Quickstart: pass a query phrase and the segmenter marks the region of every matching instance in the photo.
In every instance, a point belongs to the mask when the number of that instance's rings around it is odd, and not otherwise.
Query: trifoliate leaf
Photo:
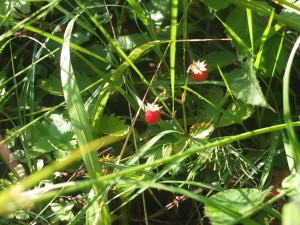
[[[254,70],[253,69],[253,63],[251,59],[248,59],[243,65],[243,69],[236,69],[227,74],[224,74],[226,80],[232,92],[235,96],[246,104],[249,104],[255,106],[270,107],[266,101],[264,96],[262,92]]]

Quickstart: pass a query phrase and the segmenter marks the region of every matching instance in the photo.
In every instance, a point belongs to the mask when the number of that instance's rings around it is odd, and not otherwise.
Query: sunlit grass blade
[[[174,114],[175,106],[175,72],[176,52],[176,40],[177,28],[177,24],[178,4],[178,0],[172,0],[171,15],[171,24],[170,43],[170,79],[171,83],[172,101],[172,114]]]
[[[299,172],[300,164],[300,157],[299,146],[296,134],[292,125],[292,123],[289,96],[290,91],[289,87],[290,75],[293,62],[295,55],[296,52],[300,44],[300,35],[294,45],[289,57],[283,79],[283,105],[284,119],[287,126],[287,131],[288,137],[291,147],[297,171]]]
[[[96,152],[88,152],[88,143],[92,141],[93,139],[92,133],[90,128],[88,119],[80,93],[70,59],[70,42],[72,31],[73,26],[76,19],[79,15],[76,15],[69,23],[66,29],[64,37],[64,43],[62,49],[60,62],[61,70],[61,80],[65,99],[70,118],[81,150],[83,159],[89,175],[90,179],[95,179],[99,176],[101,176],[101,169]],[[101,209],[99,202],[95,202],[88,212],[87,215],[88,224],[95,223],[92,221],[100,221],[95,224],[111,224],[110,219],[110,215],[109,210],[107,205]],[[93,189],[94,192],[104,192],[103,187],[94,184]],[[92,215],[90,213],[101,210],[102,211]],[[105,199],[100,199],[101,201]]]
[[[248,25],[249,34],[250,38],[252,53],[253,55],[254,53],[254,45],[253,30],[253,20],[252,13],[251,9],[247,8],[246,10]]]
[[[139,2],[135,0],[128,0],[128,2],[134,10],[134,11],[138,16],[146,27],[147,26],[149,25],[149,22],[146,16],[145,17],[145,13]]]
[[[254,69],[256,69],[256,71],[259,67],[259,65],[261,61],[263,51],[265,43],[266,43],[268,35],[269,35],[272,23],[274,18],[274,12],[275,14],[274,10],[270,17],[268,22],[267,26],[264,31],[261,39],[259,51],[257,54],[256,59],[254,63]]]

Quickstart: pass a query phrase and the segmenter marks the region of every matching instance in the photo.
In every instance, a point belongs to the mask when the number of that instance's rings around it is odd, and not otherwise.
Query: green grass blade
[[[266,28],[263,33],[260,45],[259,51],[256,58],[254,65],[254,69],[256,69],[256,71],[259,67],[259,63],[260,64],[263,51],[265,43],[270,32],[271,26],[274,18],[274,14],[275,12],[273,11],[270,17]]]
[[[232,29],[215,14],[216,17],[222,24],[229,33],[239,44],[241,46],[250,54],[252,53],[251,51],[244,41],[235,33],[233,29]]]
[[[280,132],[273,132],[271,138],[271,143],[269,148],[268,149],[268,155],[265,161],[265,163],[260,181],[259,187],[262,189],[264,188],[265,183],[267,179],[270,175],[273,162],[274,157],[276,153],[279,141],[281,134]]]
[[[172,0],[171,15],[171,24],[170,43],[170,79],[171,83],[172,101],[172,114],[174,114],[175,108],[175,73],[176,53],[176,40],[177,28],[177,24],[178,4],[178,0]]]
[[[134,10],[134,11],[138,16],[146,27],[147,26],[149,25],[149,22],[147,18],[143,9],[138,1],[134,0],[128,0],[127,2],[129,3]]]
[[[271,16],[272,12],[269,8],[265,7],[264,4],[257,3],[253,1],[234,0],[225,0],[227,1],[234,4],[238,6],[246,9],[247,8],[251,9],[254,12],[256,12],[263,15],[270,16]],[[298,31],[300,31],[300,26],[298,22],[289,19],[277,14],[274,14],[274,18],[278,21]]]
[[[253,30],[253,25],[252,10],[248,8],[246,10],[248,25],[250,40],[251,44],[252,54],[254,54],[254,45]]]
[[[300,36],[299,36],[290,54],[287,64],[283,79],[283,105],[284,119],[287,126],[287,132],[293,154],[294,159],[295,161],[296,169],[299,169],[300,163],[300,156],[299,147],[296,134],[293,128],[292,123],[290,107],[289,94],[289,86],[290,74],[293,61],[294,57],[299,45],[300,45]]]
[[[62,47],[61,58],[61,80],[65,99],[69,114],[79,145],[81,149],[83,159],[89,175],[90,179],[95,179],[99,176],[101,176],[101,169],[96,152],[88,152],[88,143],[92,141],[93,139],[92,133],[90,128],[88,119],[80,93],[70,59],[70,42],[72,31],[73,26],[78,15],[70,21],[66,29],[64,37],[64,43]],[[100,202],[97,202],[88,210],[87,215],[88,224],[93,224],[93,221],[99,221],[95,224],[99,224],[101,219],[101,224],[111,224],[109,211],[108,206],[104,206],[100,213],[100,215],[96,214],[91,215],[92,212],[100,210]],[[103,187],[94,184],[93,189],[95,193],[103,191]]]

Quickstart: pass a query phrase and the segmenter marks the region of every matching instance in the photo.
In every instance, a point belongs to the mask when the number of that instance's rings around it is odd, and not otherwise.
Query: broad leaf
[[[251,105],[247,105],[241,101],[237,100],[238,101],[235,101],[229,106],[227,110],[228,114],[223,114],[220,118],[219,122],[218,123],[218,127],[222,127],[231,125],[237,123],[241,124],[243,121],[251,116],[254,110],[252,106]]]
[[[227,51],[214,51],[216,52],[212,52],[204,57],[207,64],[207,67],[210,72],[218,68],[217,67],[217,66],[221,67],[221,68],[225,66],[230,65],[236,62],[237,60],[237,59],[236,55],[231,52]]]
[[[123,130],[128,128],[129,126],[125,124],[125,120],[120,118],[120,116],[116,116],[112,115],[108,116],[107,115],[103,115],[102,118],[100,125],[100,129],[99,132],[102,133],[107,134],[111,134],[118,131]],[[112,125],[113,123],[113,127]]]
[[[218,203],[219,207],[225,208],[233,212],[237,212],[241,216],[246,213],[252,210],[263,202],[269,191],[270,190],[260,191],[257,189],[230,189],[218,193],[210,197],[210,199]],[[206,205],[205,208],[206,216],[209,217],[210,221],[212,225],[220,225],[229,224],[236,219],[236,214],[229,215],[224,212],[217,209],[210,205]]]
[[[248,104],[256,106],[269,107],[262,92],[254,70],[253,69],[253,63],[251,59],[248,59],[243,65],[243,69],[236,69],[232,71],[228,74],[224,74],[226,80],[232,92],[235,96],[246,104]]]

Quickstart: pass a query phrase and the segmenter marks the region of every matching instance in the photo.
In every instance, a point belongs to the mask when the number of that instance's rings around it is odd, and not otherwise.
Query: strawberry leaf
[[[66,121],[61,114],[53,114],[49,117],[52,119],[52,122],[49,127],[49,134],[54,137],[65,142],[67,141],[71,141],[74,135],[74,133],[72,129],[71,123]]]
[[[237,218],[242,216],[244,213],[248,212],[261,204],[264,200],[268,193],[270,189],[262,191],[252,188],[254,189],[231,189],[220,192],[211,196],[210,200],[214,201],[220,207],[216,208],[211,205],[206,205],[205,208],[206,215],[209,217],[210,221],[213,225],[230,224]]]
[[[102,133],[107,134],[111,134],[121,130],[127,129],[128,127],[129,126],[125,124],[125,120],[120,118],[120,116],[116,116],[112,115],[108,116],[107,115],[103,115],[102,118],[100,125],[100,129],[99,132]],[[112,125],[113,123],[113,127]]]
[[[225,78],[226,79],[230,89],[235,96],[246,104],[249,104],[255,106],[270,107],[266,101],[266,100],[261,90],[260,86],[253,69],[253,63],[251,59],[248,59],[243,65],[243,69],[236,69],[232,71],[228,74],[224,74]]]
[[[220,118],[219,122],[218,123],[218,127],[222,127],[237,123],[241,124],[243,120],[247,119],[248,118],[252,115],[253,111],[253,107],[251,105],[247,105],[243,102],[238,100],[239,101],[235,101],[228,107],[227,112],[230,114],[223,114]]]

